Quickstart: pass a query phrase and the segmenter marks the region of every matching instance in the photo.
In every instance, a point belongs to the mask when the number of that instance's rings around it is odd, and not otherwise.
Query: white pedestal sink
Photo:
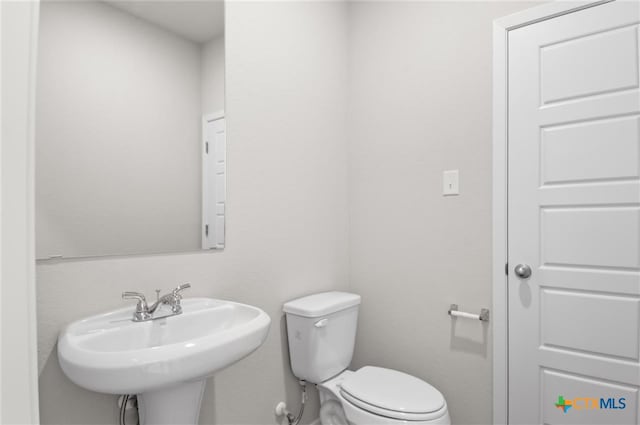
[[[61,333],[58,343],[58,351],[61,368],[72,381],[83,388],[102,393],[138,395],[141,425],[182,424],[197,424],[206,378],[217,371],[238,361],[258,348],[265,340],[270,324],[270,317],[259,308],[237,303],[205,298],[187,298],[182,301],[183,314],[142,322],[131,321],[133,308],[129,307],[94,316],[72,323]],[[159,309],[156,315],[163,314]]]

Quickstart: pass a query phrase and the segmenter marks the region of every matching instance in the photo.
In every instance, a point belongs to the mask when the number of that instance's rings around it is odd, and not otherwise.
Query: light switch
[[[443,172],[443,196],[450,196],[459,195],[459,170],[448,170]]]

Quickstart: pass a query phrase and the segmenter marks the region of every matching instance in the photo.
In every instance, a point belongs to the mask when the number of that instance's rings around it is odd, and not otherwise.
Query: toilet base
[[[327,400],[321,404],[320,411],[320,421],[322,425],[349,425],[347,418],[341,404],[338,400]]]

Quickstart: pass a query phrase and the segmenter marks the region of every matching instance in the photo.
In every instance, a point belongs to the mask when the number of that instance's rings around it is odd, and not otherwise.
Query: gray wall
[[[200,248],[201,230],[201,69],[200,46],[101,2],[42,2],[38,62],[36,136],[37,258],[47,258],[52,255],[77,256],[196,250]]]
[[[346,111],[346,5],[342,3],[262,3],[228,2],[226,27],[227,113],[229,180],[227,243],[224,252],[216,252],[68,261],[37,266],[41,412],[42,424],[116,424],[115,397],[84,391],[67,380],[59,369],[54,345],[57,334],[67,322],[125,304],[120,299],[121,290],[137,290],[152,294],[154,288],[168,289],[184,281],[193,283],[189,296],[206,296],[245,302],[263,308],[274,321],[265,344],[249,357],[223,371],[208,383],[201,416],[201,424],[251,424],[276,423],[273,410],[279,399],[294,405],[300,400],[296,382],[289,369],[282,331],[281,306],[287,300],[318,291],[347,288],[348,274]],[[316,417],[315,394],[311,392],[312,404],[304,418],[306,423]]]
[[[489,326],[461,319],[456,324],[445,314],[452,302],[473,313],[491,305],[491,103],[492,19],[529,7],[533,4],[510,2],[354,2],[350,8],[349,195],[350,199],[350,289],[363,296],[354,364],[355,368],[369,364],[396,368],[426,379],[445,394],[454,424],[491,424],[491,338]],[[460,169],[460,197],[442,197],[442,170]]]

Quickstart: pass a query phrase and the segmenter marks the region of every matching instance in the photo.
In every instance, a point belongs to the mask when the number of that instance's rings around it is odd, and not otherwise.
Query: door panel
[[[567,265],[589,267],[601,267],[625,269],[638,269],[640,265],[640,253],[638,243],[638,233],[640,229],[640,208],[623,206],[613,207],[583,207],[557,208],[541,207],[540,229],[542,265]]]
[[[567,393],[578,394],[607,394],[616,401],[622,398],[637,404],[638,400],[638,388],[600,380],[596,380],[581,376],[547,369],[541,369],[541,378],[544,398],[557,399],[559,394]],[[577,400],[577,402],[567,413],[560,409],[547,409],[543,414],[543,424],[553,424],[557,423],[581,425],[588,424],[605,424],[609,425],[624,424],[636,424],[638,416],[634,409],[616,409],[617,415],[612,415],[608,409],[589,409],[593,400]]]
[[[205,134],[205,143],[209,146],[205,150],[203,165],[203,222],[207,231],[203,233],[203,249],[210,249],[214,248],[221,249],[225,247],[225,220],[226,198],[226,122],[224,117],[205,119],[203,130]]]
[[[540,47],[540,75],[542,104],[548,104],[554,102],[638,87],[637,29],[634,25],[626,28],[601,31],[591,35],[580,35],[567,41],[554,42]]]
[[[568,350],[588,352],[594,355],[625,358],[637,361],[639,358],[637,324],[640,317],[640,300],[632,297],[615,296],[594,292],[577,292],[544,288],[541,291],[541,343],[543,347],[556,347]],[[566,311],[571,311],[573,315],[571,320],[566,320]],[[611,311],[615,314],[595,314],[600,311]],[[598,339],[590,336],[594,334],[598,334]]]
[[[509,32],[508,226],[509,374],[509,422],[515,424],[636,424],[639,415],[638,392],[640,385],[640,146],[639,34],[640,10],[637,2],[615,1],[533,24]],[[534,274],[528,279],[518,278],[512,270],[518,263],[529,264]],[[557,408],[558,396],[578,402],[571,409]],[[612,408],[608,399],[626,398],[625,408]],[[582,407],[580,398],[598,399],[598,403]]]
[[[640,148],[638,142],[640,138],[640,118],[632,116],[614,119],[609,119],[542,129],[541,144],[541,160],[542,172],[541,185],[609,180],[637,179],[640,175],[640,166],[637,160],[640,155]],[[599,152],[599,156],[593,155],[593,152]]]

